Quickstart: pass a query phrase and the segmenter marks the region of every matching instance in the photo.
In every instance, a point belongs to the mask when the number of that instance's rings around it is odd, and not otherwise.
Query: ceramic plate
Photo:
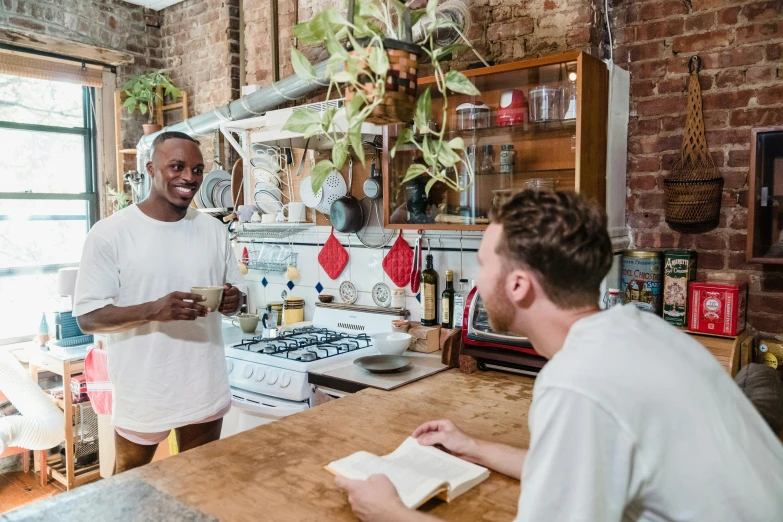
[[[214,170],[205,176],[199,192],[200,196],[200,203],[205,206],[201,208],[209,208],[214,207],[212,200],[212,191],[216,184],[223,180],[228,181],[230,186],[231,176],[228,172],[221,170]]]
[[[372,292],[372,297],[375,304],[381,307],[389,307],[391,303],[391,292],[387,284],[381,282],[374,285]]]
[[[341,298],[344,302],[348,304],[352,304],[356,302],[358,295],[355,285],[349,281],[343,281],[340,285],[338,290]]]
[[[266,214],[276,214],[282,206],[282,204],[278,198],[268,191],[264,190],[254,192],[254,200],[259,209]]]
[[[392,355],[374,355],[357,358],[352,362],[357,366],[367,371],[374,373],[395,373],[407,371],[411,368],[411,361],[409,357]]]

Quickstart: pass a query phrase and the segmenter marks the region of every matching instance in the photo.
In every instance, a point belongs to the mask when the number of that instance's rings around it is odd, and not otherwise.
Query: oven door
[[[238,433],[272,422],[281,418],[307,410],[311,407],[308,402],[297,402],[279,399],[231,387],[232,399],[232,407],[228,414],[224,417],[221,438],[225,438]]]
[[[496,347],[500,345],[511,348],[520,348],[525,349],[531,353],[535,353],[532,349],[532,345],[527,338],[510,333],[499,333],[494,331],[489,324],[488,314],[485,308],[481,297],[474,288],[470,297],[469,295],[470,303],[467,325],[467,339],[475,342],[481,344],[485,343]]]

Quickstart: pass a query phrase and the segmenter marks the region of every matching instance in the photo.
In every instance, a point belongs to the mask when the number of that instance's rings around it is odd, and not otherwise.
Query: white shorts
[[[165,440],[168,436],[171,430],[149,433],[141,432],[115,427],[116,432],[122,437],[134,443],[141,445],[156,445]],[[231,408],[231,402],[227,406],[214,415],[200,421],[190,423],[192,424],[199,424],[211,422],[219,419],[225,416]]]

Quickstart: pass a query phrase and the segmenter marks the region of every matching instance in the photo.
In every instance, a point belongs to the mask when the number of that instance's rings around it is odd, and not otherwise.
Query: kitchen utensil
[[[363,222],[363,215],[362,208],[358,200],[351,195],[353,166],[352,168],[352,158],[349,158],[348,189],[348,194],[335,200],[331,205],[329,213],[332,226],[339,231],[345,233],[353,233],[357,232],[362,228]]]
[[[490,115],[491,111],[488,105],[481,102],[467,102],[458,106],[456,110],[458,122],[457,123],[458,130],[468,130],[486,128],[490,127]]]
[[[347,193],[347,187],[343,176],[337,171],[332,171],[327,177],[322,185],[323,197],[316,210],[324,214],[329,215],[331,206],[337,199],[346,195]]]
[[[309,208],[317,208],[323,199],[323,187],[316,192],[313,192],[312,187],[312,179],[310,175],[302,180],[300,187],[300,197],[303,203]],[[304,159],[304,155],[301,157]]]
[[[288,211],[287,221],[290,223],[299,223],[305,221],[305,216],[306,208],[303,202],[290,202],[282,207],[281,210],[283,212]]]
[[[286,270],[285,275],[286,279],[292,281],[300,278],[300,273],[297,267],[292,264],[289,264]]]
[[[531,122],[539,123],[555,121],[559,121],[562,114],[562,93],[561,89],[551,86],[543,85],[530,90],[529,97],[530,110],[529,117]]]
[[[232,169],[231,184],[231,198],[233,203],[232,207],[236,210],[240,205],[244,203],[244,167],[242,158],[239,158],[235,163]]]
[[[496,120],[498,126],[510,126],[525,123],[527,120],[527,103],[523,91],[516,89],[510,89],[503,92],[500,98]]]
[[[344,269],[348,262],[348,252],[337,239],[334,234],[333,228],[330,235],[318,255],[318,259],[319,263],[326,273],[331,279],[336,280]]]
[[[381,174],[377,172],[374,157],[370,170],[370,178],[365,181],[363,185],[363,190],[366,197],[374,200],[382,198],[382,178]]]
[[[341,283],[338,289],[340,296],[344,303],[351,304],[355,303],[358,298],[358,293],[354,284],[347,280]]]
[[[384,258],[382,265],[384,270],[394,284],[399,287],[405,287],[411,280],[412,268],[414,256],[414,252],[404,239],[401,230],[397,239],[392,247]]]
[[[305,160],[306,155],[309,147],[309,144],[310,138],[307,138],[305,145],[296,175],[297,178],[301,177],[301,175],[303,171]]]
[[[400,355],[405,352],[409,345],[411,337],[411,334],[400,332],[384,332],[373,334],[371,337],[375,349],[382,354],[389,355]]]
[[[375,355],[357,358],[353,361],[355,365],[369,372],[381,374],[394,373],[398,373],[406,371],[411,368],[411,360],[407,357],[396,355]]]
[[[255,332],[259,322],[259,315],[250,313],[244,313],[238,315],[231,320],[232,325],[236,327],[240,327],[244,333],[253,333]]]
[[[330,294],[319,294],[318,298],[320,302],[325,303],[330,303],[334,300],[334,296]]]
[[[222,300],[223,292],[223,286],[209,286],[205,287],[191,287],[191,293],[200,295],[206,299],[198,303],[214,312],[218,309]]]
[[[415,244],[414,251],[413,260],[410,277],[410,288],[413,293],[417,293],[419,292],[421,277],[421,261],[422,251],[421,253],[423,232],[420,232]]]
[[[376,305],[383,307],[389,307],[391,303],[391,298],[392,296],[391,291],[388,286],[384,283],[381,282],[374,285],[372,289],[372,298]]]

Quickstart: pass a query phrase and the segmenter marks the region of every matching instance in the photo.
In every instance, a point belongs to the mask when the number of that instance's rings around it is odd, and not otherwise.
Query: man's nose
[[[182,172],[180,178],[184,181],[191,183],[196,183],[197,178],[192,169],[186,168],[182,170]]]

